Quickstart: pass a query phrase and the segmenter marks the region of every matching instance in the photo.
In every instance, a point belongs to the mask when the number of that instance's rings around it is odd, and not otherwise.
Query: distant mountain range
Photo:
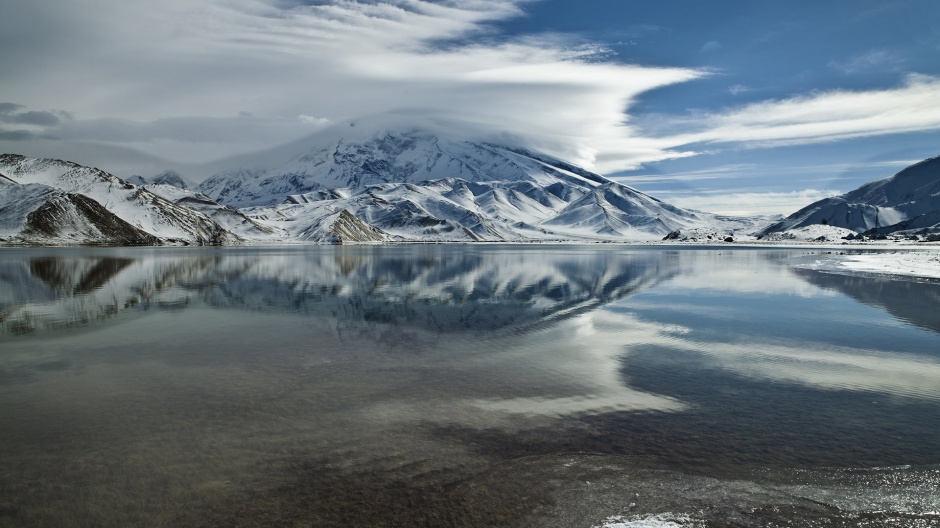
[[[148,179],[138,175],[132,176],[126,180],[132,184],[140,186],[156,184],[163,185],[168,185],[182,189],[187,190],[195,187],[195,185],[184,178],[177,172],[172,170],[168,170]]]
[[[818,223],[864,232],[892,233],[937,232],[940,226],[940,157],[919,163],[886,180],[874,182],[842,196],[820,201],[771,226],[764,218],[734,218],[680,208],[556,158],[506,141],[482,140],[436,123],[404,124],[377,119],[328,128],[264,164],[245,157],[242,167],[221,172],[196,186],[171,170],[148,179],[137,175],[124,180],[103,171],[60,160],[34,159],[12,154],[0,156],[0,244],[98,244],[121,245],[186,244],[237,244],[259,242],[353,243],[426,241],[449,242],[500,241],[650,241],[685,233],[713,232],[721,241],[730,233],[775,233]]]

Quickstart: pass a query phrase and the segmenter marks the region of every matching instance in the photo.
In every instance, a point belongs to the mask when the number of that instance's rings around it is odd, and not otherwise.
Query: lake
[[[672,527],[737,526],[940,526],[940,283],[825,272],[805,266],[827,250],[702,247],[423,245],[403,246],[232,248],[48,248],[0,250],[0,526],[102,526],[407,526]]]

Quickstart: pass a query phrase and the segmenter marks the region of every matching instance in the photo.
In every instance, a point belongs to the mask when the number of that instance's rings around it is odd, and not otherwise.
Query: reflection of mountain
[[[134,261],[128,258],[116,258],[112,257],[92,259],[83,259],[77,262],[71,261],[59,258],[41,257],[29,260],[30,270],[34,276],[55,289],[62,289],[76,294],[89,293],[101,287],[122,270]]]
[[[808,269],[794,269],[797,274],[815,286],[838,291],[868,305],[883,309],[899,319],[936,332],[940,332],[940,312],[937,308],[940,304],[940,284],[830,273]]]
[[[0,260],[0,333],[29,333],[44,329],[80,326],[112,317],[130,308],[184,295],[191,296],[182,285],[187,284],[197,277],[202,278],[218,259],[205,255],[179,259],[170,257],[150,258],[131,253],[104,254],[90,251],[81,253],[57,254],[42,253],[10,254]]]
[[[347,248],[269,252],[258,250],[157,252],[137,253],[129,251],[47,254],[0,260],[0,330],[17,333],[80,325],[110,317],[134,307],[182,307],[197,299],[212,307],[284,312],[333,318],[339,321],[385,323],[440,333],[525,327],[584,312],[652,286],[679,273],[679,258],[677,253],[650,251],[624,253],[604,250],[570,252],[563,249],[535,250],[468,249],[464,247]]]

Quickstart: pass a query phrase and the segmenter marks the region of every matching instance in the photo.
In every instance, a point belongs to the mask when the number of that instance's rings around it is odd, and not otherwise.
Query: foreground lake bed
[[[940,284],[831,273],[807,266],[822,253],[808,249],[696,249],[566,246],[398,246],[262,248],[20,249],[0,252],[0,522],[25,526],[595,526],[644,522],[696,526],[761,526],[777,524],[872,526],[938,525],[940,444]]]

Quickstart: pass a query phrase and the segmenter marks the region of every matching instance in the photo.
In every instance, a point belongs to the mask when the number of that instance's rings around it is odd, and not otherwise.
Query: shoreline
[[[604,241],[557,241],[518,241],[454,242],[444,241],[329,244],[303,242],[251,243],[232,245],[182,245],[178,244],[137,246],[87,245],[78,244],[46,245],[0,245],[0,251],[7,249],[95,248],[100,249],[133,248],[165,248],[172,249],[195,248],[241,248],[365,246],[447,245],[515,245],[524,247],[577,245],[592,246],[611,246],[660,248],[737,249],[794,249],[830,251],[810,265],[801,266],[821,271],[854,274],[872,274],[911,278],[934,279],[940,280],[940,242],[901,243],[897,241],[856,242],[776,241],[741,240],[733,242],[724,242],[715,240],[687,241],[638,241],[626,242]]]

